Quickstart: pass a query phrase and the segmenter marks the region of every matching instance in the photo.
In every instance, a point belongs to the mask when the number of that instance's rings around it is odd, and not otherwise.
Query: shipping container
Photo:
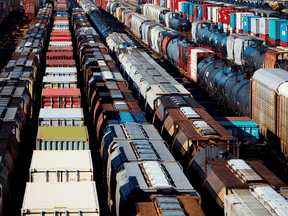
[[[77,68],[75,67],[46,67],[45,72],[45,76],[76,76],[77,74]]]
[[[271,19],[269,23],[269,37],[274,40],[280,40],[281,31],[280,30],[281,24],[288,23],[288,20],[280,19]]]
[[[77,77],[75,74],[74,76],[70,75],[71,76],[44,76],[42,81],[43,89],[64,89],[77,88]]]
[[[87,128],[88,127],[43,127],[39,126],[38,129],[36,144],[36,149],[39,150],[88,150],[89,148],[89,138]]]
[[[269,35],[270,33],[270,22],[272,19],[276,19],[278,18],[273,18],[261,17],[259,23],[260,21],[259,26],[260,24],[259,33],[262,35]]]
[[[92,158],[90,150],[76,151],[40,151],[34,150],[29,171],[29,182],[38,183],[42,183],[47,182],[51,183],[64,182],[82,182],[93,181],[93,167]]]
[[[43,89],[42,94],[42,108],[46,107],[55,108],[80,108],[81,106],[81,100],[80,89],[76,88],[69,88],[67,89]]]
[[[75,215],[80,214],[84,216],[99,216],[100,212],[95,182],[81,182],[55,183],[32,183],[28,182],[26,186],[23,203],[21,211],[21,216],[35,215],[40,216],[44,214],[48,214]]]
[[[230,133],[235,137],[237,138],[239,142],[243,142],[250,141],[254,143],[258,143],[259,137],[259,129],[257,125],[252,120],[247,117],[225,117],[223,118],[218,118],[219,121],[222,126]]]
[[[72,127],[79,126],[84,126],[84,118],[83,109],[81,108],[74,108],[70,109],[60,108],[55,108],[52,110],[48,108],[41,108],[40,111],[38,121],[38,126],[74,126]]]
[[[211,57],[211,56],[213,53],[212,51],[202,48],[198,47],[200,48],[191,47],[193,48],[189,48],[188,67],[188,75],[190,79],[196,83],[198,83],[198,65],[200,61],[204,58]]]

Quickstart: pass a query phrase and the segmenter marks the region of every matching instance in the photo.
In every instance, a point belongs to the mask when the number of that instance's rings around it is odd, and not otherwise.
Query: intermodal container
[[[36,142],[36,149],[39,150],[88,150],[89,148],[89,140],[87,127],[40,127],[42,126],[38,127],[38,132]]]
[[[240,142],[251,141],[251,142],[258,143],[259,137],[259,128],[256,123],[247,117],[227,117],[224,119],[218,119],[222,126],[230,133],[235,137],[238,138],[239,143]]]
[[[243,19],[243,30],[249,32],[251,32],[251,22],[252,18],[260,18],[260,16],[244,16]]]
[[[281,33],[280,36],[280,40],[283,42],[288,43],[288,34],[287,36],[288,28],[288,23],[283,23],[282,25],[281,23],[280,29]]]
[[[46,107],[55,108],[80,108],[81,106],[81,100],[80,89],[76,88],[69,88],[67,89],[43,89],[42,96],[42,108]]]
[[[271,19],[269,25],[269,35],[271,39],[276,40],[280,40],[280,36],[281,32],[280,30],[281,24],[288,23],[288,20],[280,19]]]
[[[269,35],[270,31],[270,21],[273,19],[277,19],[275,18],[271,18],[261,17],[259,23],[259,33],[263,35]]]
[[[83,109],[81,108],[77,108],[67,109],[63,108],[57,109],[59,108],[54,108],[52,112],[50,108],[44,108],[40,109],[40,112],[38,120],[38,125],[41,126],[75,126],[84,126],[84,118]]]
[[[43,88],[46,89],[52,89],[67,88],[65,89],[72,88],[77,88],[77,77],[76,75],[72,76],[72,75],[70,76],[44,76],[43,79]]]
[[[40,151],[34,150],[29,171],[29,182],[38,183],[42,183],[47,182],[51,183],[64,182],[82,182],[93,181],[93,166],[91,154],[90,150],[76,151]]]
[[[100,212],[95,182],[82,182],[54,183],[34,183],[28,182],[26,186],[23,203],[21,211],[21,216],[28,216],[57,215],[73,215],[76,211],[76,214],[84,216],[99,216]]]
[[[236,28],[236,13],[231,13],[230,16],[230,25],[232,28]]]

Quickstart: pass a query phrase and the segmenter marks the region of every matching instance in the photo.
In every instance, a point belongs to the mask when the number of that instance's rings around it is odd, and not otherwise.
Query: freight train
[[[94,81],[96,87],[90,105],[92,117],[101,116],[95,124],[97,137],[102,137],[100,150],[104,166],[104,178],[107,183],[108,199],[111,210],[115,204],[117,213],[120,214],[120,209],[109,197],[119,196],[118,192],[124,181],[130,184],[124,188],[129,187],[129,195],[135,192],[135,185],[126,180],[133,172],[136,182],[142,182],[142,176],[138,170],[145,171],[151,174],[158,169],[151,162],[156,161],[167,161],[174,160],[163,144],[163,140],[153,130],[147,122],[143,124],[143,118],[135,117],[135,111],[138,110],[137,117],[142,112],[135,103],[132,108],[131,103],[134,97],[128,96],[132,92],[122,86],[118,72],[109,64],[111,75],[105,74],[94,75],[90,80],[99,79],[98,83]],[[161,130],[167,132],[160,134],[169,142],[169,136],[173,140],[173,146],[184,154],[179,157],[183,165],[187,162],[190,145],[196,144],[200,146],[207,142],[205,138],[209,137],[211,142],[217,142],[216,134],[225,133],[215,121],[190,95],[164,94],[158,96],[157,103],[149,102],[154,100],[153,92],[149,93],[154,87],[158,91],[169,85],[161,84],[153,85],[150,80],[172,80],[159,65],[142,50],[138,49],[125,34],[120,34],[107,29],[102,24],[106,22],[97,11],[91,12],[88,13],[92,23],[98,28],[100,35],[105,38],[111,54],[116,57],[120,63],[122,74],[146,111],[149,115],[154,113],[154,125],[164,125]],[[245,201],[241,195],[237,201],[243,209],[238,209],[232,201],[242,191],[259,210],[268,215],[273,214],[273,209],[269,205],[263,206],[263,200],[259,200],[257,196],[257,190],[263,191],[265,197],[272,193],[278,199],[282,201],[283,207],[288,204],[282,196],[272,189],[270,185],[279,188],[286,185],[269,172],[259,161],[252,169],[247,164],[242,171],[244,160],[237,160],[221,161],[220,171],[226,167],[226,163],[231,164],[235,171],[227,169],[228,177],[234,176],[233,181],[238,181],[231,187],[222,186],[226,190],[227,194],[232,193],[233,197],[225,197],[226,201],[225,207],[227,211],[241,212],[242,211],[255,212],[254,207],[244,205]],[[203,177],[204,163],[206,151],[210,151],[210,147],[198,152],[194,158],[203,159],[198,164],[197,173],[192,173],[192,167],[195,163],[194,159],[190,160],[187,172],[191,181],[199,174]],[[212,147],[213,153],[210,160],[221,159],[219,152],[223,151],[222,160],[227,153],[232,158],[233,157],[227,150],[217,147]],[[211,192],[220,185],[225,184],[225,175],[220,174],[216,176],[220,179],[212,187]],[[144,211],[144,200],[140,203],[136,197],[138,211],[147,212],[155,209],[150,206]],[[246,183],[242,183],[241,175],[245,180],[246,169],[249,174],[259,177],[251,182],[247,179]],[[89,1],[83,0],[79,3],[85,8],[92,8],[93,4]],[[160,197],[152,197],[145,199],[150,205],[151,199],[158,206]],[[128,112],[124,114],[119,105],[120,99],[128,105],[122,106]],[[141,189],[148,193],[152,188],[141,183]],[[231,137],[218,137],[223,143],[229,139]],[[124,193],[120,190],[123,197],[116,198],[117,203],[121,199],[125,200]],[[248,188],[248,184],[254,187],[256,195]],[[100,136],[97,128],[106,128]],[[88,54],[91,58],[92,49],[87,47]],[[135,119],[142,124],[142,128],[136,125]],[[211,181],[208,180],[205,185],[209,188]],[[224,194],[219,193],[219,199],[224,198]],[[90,64],[86,71],[91,70],[92,61]],[[277,214],[285,211],[285,206]],[[115,90],[119,89],[117,98]],[[210,172],[208,176],[215,179]],[[170,173],[172,180],[176,177]],[[116,180],[116,196],[113,192],[115,189]],[[168,164],[164,162],[165,170]],[[143,82],[142,86],[136,82]],[[146,163],[149,157],[150,164]],[[111,78],[115,81],[113,86]],[[108,183],[109,178],[113,183]],[[96,64],[92,68],[97,69]],[[153,105],[156,111],[151,109]],[[242,190],[238,191],[240,185]],[[104,90],[108,94],[103,94]],[[137,166],[133,165],[137,161]],[[149,174],[146,178],[150,179]],[[98,101],[93,98],[97,97]]]
[[[288,66],[286,62],[288,52],[287,48],[281,47],[268,47],[262,44],[259,38],[245,34],[225,34],[214,28],[213,23],[205,21],[200,21],[192,23],[192,40],[203,47],[196,47],[185,40],[181,40],[178,33],[171,30],[143,17],[137,14],[134,19],[134,12],[124,8],[117,8],[116,18],[122,22],[140,39],[148,45],[155,51],[160,54],[166,59],[179,68],[179,71],[192,81],[200,86],[204,89],[214,98],[226,108],[238,115],[250,116],[255,123],[259,125],[261,134],[267,139],[274,143],[272,149],[282,152],[287,158],[286,134],[282,132],[286,130],[286,124],[281,120],[280,116],[286,116],[278,102],[274,99],[273,106],[273,117],[268,117],[270,112],[268,109],[260,108],[256,111],[254,107],[261,107],[260,102],[256,99],[256,95],[251,95],[253,90],[249,80],[257,69],[264,67],[267,68],[267,74],[259,79],[265,79],[273,74],[274,68],[281,67],[284,69]],[[261,18],[259,22],[265,22],[267,24],[261,29],[266,32],[280,30],[274,26],[280,27],[277,23],[280,19]],[[276,89],[281,83],[271,90],[283,95]],[[271,125],[266,123],[267,118],[271,120]],[[271,87],[266,83],[261,83],[265,86]],[[266,97],[265,103],[270,103]],[[233,62],[233,64],[229,63],[227,59]],[[281,80],[285,82],[285,78]]]
[[[132,215],[136,214],[143,215],[176,214],[191,214],[204,215],[199,204],[200,198],[169,151],[166,143],[162,138],[153,125],[148,122],[145,115],[139,106],[138,100],[134,98],[132,91],[128,89],[127,83],[121,74],[106,48],[100,40],[103,34],[99,35],[98,34],[88,35],[87,20],[83,18],[85,13],[82,9],[78,8],[76,4],[71,4],[72,16],[72,21],[75,31],[75,36],[78,47],[79,60],[83,76],[85,93],[89,107],[91,118],[95,126],[95,133],[98,141],[103,164],[103,177],[108,197],[107,201],[110,211],[117,215]],[[109,29],[105,29],[101,22],[96,22],[97,17],[94,17],[95,7],[90,1],[80,1],[80,5],[84,10],[89,11],[90,18],[95,20],[94,25],[104,29],[102,32],[108,35]],[[171,204],[175,205],[175,210],[165,207]],[[150,66],[154,65],[161,69],[155,62],[151,62]],[[143,53],[143,61],[149,58]],[[90,32],[95,29],[90,25]],[[85,25],[85,28],[78,28]]]
[[[100,212],[96,187],[94,179],[92,157],[89,147],[89,137],[86,126],[84,124],[84,115],[81,103],[79,84],[77,80],[77,70],[75,60],[73,57],[73,50],[71,33],[69,29],[69,24],[67,2],[64,0],[58,0],[55,4],[55,16],[52,17],[54,21],[46,55],[46,63],[42,65],[45,69],[45,74],[42,83],[41,107],[38,119],[38,132],[36,142],[36,150],[33,151],[32,159],[29,171],[29,182],[27,182],[21,211],[21,216],[32,215],[45,215],[49,214],[58,215],[89,215],[98,216]],[[34,35],[35,39],[38,38],[36,33]]]
[[[30,123],[30,120],[34,112],[34,102],[37,91],[36,86],[39,81],[41,66],[44,53],[44,47],[47,41],[48,32],[47,29],[49,29],[51,24],[52,8],[52,4],[47,4],[42,8],[40,9],[38,15],[32,22],[26,34],[17,46],[15,51],[11,59],[1,73],[0,77],[0,98],[1,104],[0,108],[1,112],[1,133],[1,173],[0,194],[1,200],[0,215],[4,215],[9,214],[7,208],[11,199],[11,187],[13,187],[12,180],[14,176],[15,165],[19,165],[18,160],[24,145],[24,141],[27,137],[27,129]]]
[[[261,211],[261,215],[286,215],[287,213],[288,202],[285,198],[285,193],[287,193],[287,185],[278,178],[267,168],[263,164],[259,159],[252,159],[245,161],[240,159],[236,159],[225,149],[218,147],[212,147],[201,151],[194,156],[190,163],[187,172],[188,179],[192,179],[195,184],[206,189],[221,208],[224,208],[224,215],[258,215]],[[275,202],[275,206],[270,204]]]

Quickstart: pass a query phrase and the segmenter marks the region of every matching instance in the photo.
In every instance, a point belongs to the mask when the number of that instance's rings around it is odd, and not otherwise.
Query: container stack
[[[87,128],[84,124],[84,115],[81,106],[81,95],[77,80],[77,70],[73,53],[72,40],[69,28],[68,12],[65,0],[56,1],[56,15],[50,39],[48,51],[46,57],[46,71],[43,79],[42,104],[38,121],[39,125],[38,129],[36,149],[33,153],[29,174],[29,181],[27,184],[22,209],[22,216],[27,215],[42,215],[47,214],[62,215],[99,215],[99,208],[96,185],[93,179],[93,166],[91,154],[89,147],[89,139]]]

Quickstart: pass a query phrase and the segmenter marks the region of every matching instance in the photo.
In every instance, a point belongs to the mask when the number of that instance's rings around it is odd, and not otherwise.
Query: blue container
[[[182,10],[180,12],[184,13],[185,11],[185,6],[186,2],[182,2],[179,4],[182,4]]]
[[[195,17],[195,21],[198,21],[198,17]]]
[[[269,23],[269,37],[274,40],[280,40],[280,35],[281,33],[280,28],[281,24],[283,24],[288,23],[288,20],[280,19],[271,19]]]
[[[251,19],[254,18],[258,18],[261,16],[244,16],[243,19],[243,30],[249,32],[251,32]]]
[[[194,4],[190,2],[189,3],[189,15],[194,15]]]
[[[218,28],[219,30],[223,30],[223,23],[218,22],[220,23],[218,23]]]
[[[282,25],[281,23],[280,30],[281,34],[280,35],[280,40],[283,42],[288,43],[288,34],[287,36],[288,23],[283,23]]]
[[[230,16],[230,25],[232,28],[236,28],[236,13],[231,13]]]
[[[199,6],[198,9],[198,16],[199,18],[203,18],[203,6]]]
[[[161,6],[165,8],[165,4],[166,0],[163,0],[163,5]]]
[[[257,124],[252,121],[220,121],[221,125],[229,132],[235,137],[239,139],[237,140],[240,142],[251,141],[255,143],[258,143],[259,139],[259,128],[257,125]]]
[[[119,112],[119,115],[122,123],[135,123],[135,121],[131,113],[129,112]]]
[[[184,7],[184,14],[185,12],[188,16],[189,12],[189,3],[187,2],[185,2]]]

